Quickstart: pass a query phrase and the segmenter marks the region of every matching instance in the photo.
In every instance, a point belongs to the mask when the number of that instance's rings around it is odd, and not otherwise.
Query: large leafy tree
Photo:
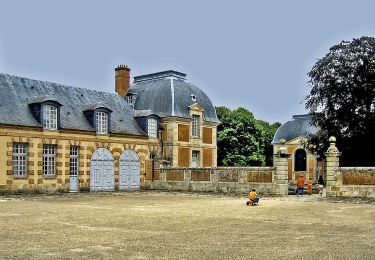
[[[278,123],[271,125],[269,123],[255,119],[252,113],[244,108],[239,108],[232,111],[225,107],[217,107],[216,110],[221,124],[218,128],[218,137],[217,141],[218,149],[218,164],[222,166],[250,166],[272,165],[272,149],[271,142],[276,129],[281,125]]]
[[[341,162],[342,165],[362,166],[375,165],[375,43],[375,38],[369,37],[363,37],[350,41],[344,41],[330,48],[328,53],[322,58],[318,60],[308,74],[310,78],[309,83],[311,90],[309,95],[305,98],[306,102],[306,107],[312,113],[318,113],[313,122],[321,129],[317,135],[311,137],[310,142],[314,144],[318,153],[322,156],[323,152],[327,149],[327,141],[329,136],[334,135],[337,139],[338,146],[342,153]]]

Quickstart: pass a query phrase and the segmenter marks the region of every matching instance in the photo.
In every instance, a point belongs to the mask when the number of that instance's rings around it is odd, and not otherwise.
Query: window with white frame
[[[130,95],[126,96],[126,102],[129,104],[133,104],[134,99],[133,96],[134,95]]]
[[[149,118],[148,121],[148,134],[150,137],[157,138],[158,135],[157,134],[158,129],[157,128],[157,120],[154,118]]]
[[[200,130],[199,119],[199,115],[193,115],[192,118],[192,136],[195,137],[199,137],[200,135]]]
[[[200,167],[200,152],[198,151],[192,151],[192,167]]]
[[[70,149],[70,175],[73,176],[78,176],[78,167],[79,163],[78,159],[79,151],[79,147],[77,146],[71,146]]]
[[[27,161],[27,144],[23,143],[15,143],[13,144],[12,161],[13,175],[16,176],[22,177],[27,175],[27,166],[28,168]]]
[[[102,134],[108,134],[108,114],[104,112],[96,112],[96,127],[97,133]]]
[[[57,117],[58,111],[57,107],[50,105],[43,105],[43,128],[53,130],[57,130]]]
[[[56,146],[54,145],[44,145],[43,148],[43,175],[47,176],[51,176],[55,175],[56,171]]]

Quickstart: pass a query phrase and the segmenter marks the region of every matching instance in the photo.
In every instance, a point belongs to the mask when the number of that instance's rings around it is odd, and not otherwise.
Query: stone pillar
[[[276,171],[273,176],[273,193],[279,195],[288,195],[288,159],[290,155],[287,152],[287,148],[285,145],[286,142],[285,139],[281,139],[280,142],[281,145],[275,155],[274,166],[276,166]]]
[[[336,138],[332,136],[329,139],[330,146],[325,154],[326,158],[326,196],[329,197],[335,197],[339,195],[340,189],[342,184],[342,180],[340,175],[339,166],[339,157],[341,153],[338,150],[336,146]]]

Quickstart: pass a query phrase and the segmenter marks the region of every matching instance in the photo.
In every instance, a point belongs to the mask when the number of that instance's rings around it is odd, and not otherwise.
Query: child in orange
[[[296,189],[297,196],[302,195],[303,195],[304,189],[304,184],[305,180],[302,174],[300,174],[300,175],[297,179],[297,191]]]
[[[250,200],[254,201],[253,202],[253,204],[258,204],[259,202],[259,197],[257,196],[256,189],[254,188],[250,191],[249,196]]]
[[[306,192],[311,195],[312,193],[312,188],[313,182],[311,178],[311,176],[308,181],[308,187],[306,191]]]

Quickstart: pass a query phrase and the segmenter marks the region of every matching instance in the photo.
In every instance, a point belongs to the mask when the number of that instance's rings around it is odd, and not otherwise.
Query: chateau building
[[[74,191],[85,189],[92,191],[108,191],[138,189],[152,173],[154,160],[162,161],[166,166],[203,167],[216,165],[216,127],[218,122],[214,108],[206,95],[199,89],[185,82],[185,74],[170,71],[135,77],[134,84],[130,85],[130,69],[125,66],[120,66],[115,69],[116,75],[115,93],[108,93],[8,75],[0,73],[0,189],[4,190],[25,189],[60,189]],[[165,91],[169,83],[169,92]],[[187,92],[188,100],[184,97]]]
[[[306,181],[310,177],[314,180],[318,179],[318,175],[323,173],[323,161],[317,161],[316,155],[311,152],[305,145],[308,136],[317,132],[317,129],[312,124],[312,115],[306,114],[308,115],[297,115],[293,116],[292,120],[285,123],[279,127],[275,134],[272,142],[275,155],[282,144],[279,140],[283,139],[286,141],[285,145],[290,156],[288,160],[288,181],[294,180],[301,174],[305,177]]]
[[[156,157],[162,159],[161,162],[170,167],[215,167],[217,164],[217,148],[216,133],[219,122],[215,109],[207,95],[202,90],[186,81],[186,74],[179,72],[170,70],[151,74],[134,77],[134,83],[121,93],[126,93],[125,98],[128,103],[137,111],[140,124],[145,126],[146,129],[155,124],[160,124],[159,132],[153,132],[153,137],[161,139],[160,152]],[[121,71],[124,75],[123,78],[129,78],[126,74],[130,71],[126,68],[118,68],[117,72]]]

